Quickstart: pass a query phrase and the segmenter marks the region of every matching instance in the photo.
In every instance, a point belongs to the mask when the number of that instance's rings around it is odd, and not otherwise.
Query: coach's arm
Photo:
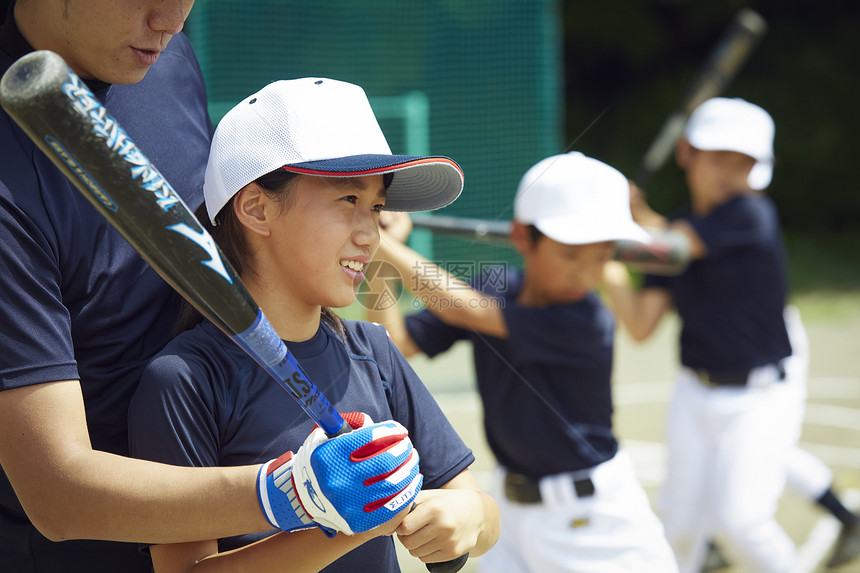
[[[223,537],[270,529],[257,503],[256,484],[257,467],[205,468],[178,467],[125,457],[94,449],[90,441],[80,383],[76,380],[65,380],[0,391],[0,463],[30,520],[42,534],[53,541],[72,539],[96,539],[132,542],[173,542]]]

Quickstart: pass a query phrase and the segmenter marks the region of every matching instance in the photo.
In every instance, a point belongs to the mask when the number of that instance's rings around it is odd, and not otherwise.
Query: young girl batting
[[[380,325],[339,319],[329,308],[350,305],[379,242],[378,219],[383,209],[421,211],[445,206],[459,195],[463,182],[461,169],[448,158],[392,155],[361,87],[329,79],[309,78],[275,82],[241,102],[222,119],[215,133],[204,186],[206,225],[275,329],[307,373],[339,412],[362,412],[344,415],[357,427],[367,427],[374,420],[394,420],[382,431],[407,432],[419,453],[423,486],[411,511],[386,526],[372,529],[362,516],[386,507],[399,512],[400,491],[379,499],[362,499],[363,487],[356,486],[354,500],[347,491],[339,501],[353,510],[346,515],[328,516],[324,485],[346,476],[312,476],[293,468],[294,488],[311,495],[299,495],[306,517],[294,529],[318,524],[354,535],[325,539],[320,530],[276,535],[271,532],[225,539],[150,547],[156,573],[197,570],[203,566],[265,570],[315,571],[334,561],[325,571],[399,571],[391,533],[395,526],[398,539],[413,555],[428,563],[446,561],[465,553],[480,555],[495,542],[498,530],[497,505],[479,487],[467,468],[475,459]],[[302,444],[312,426],[302,411],[277,384],[212,324],[184,320],[183,331],[146,369],[129,414],[132,454],[172,464],[203,466],[245,464],[264,461]],[[383,481],[410,485],[405,471],[391,471],[364,482]],[[293,539],[301,534],[313,546],[298,547]],[[360,450],[350,459],[361,460]]]

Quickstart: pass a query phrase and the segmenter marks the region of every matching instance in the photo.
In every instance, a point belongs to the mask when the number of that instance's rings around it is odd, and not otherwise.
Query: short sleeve
[[[468,331],[458,327],[448,325],[428,310],[423,310],[419,312],[405,317],[405,322],[408,333],[419,348],[429,357],[433,357],[446,351],[456,342],[469,337]]]
[[[0,312],[0,390],[54,380],[75,379],[79,378],[72,341],[71,324],[72,318],[64,303],[63,280],[59,257],[61,241],[54,229],[49,215],[39,199],[39,186],[47,181],[37,182],[32,162],[43,163],[39,158],[27,156],[23,149],[14,145],[14,135],[8,131],[0,131],[5,141],[0,144],[3,154],[18,166],[14,174],[7,163],[0,170],[0,269],[0,291],[2,295]],[[63,181],[50,176],[52,188],[59,193],[66,188]]]
[[[162,353],[149,364],[143,373],[140,384],[129,409],[129,440],[130,452],[133,457],[175,465],[208,467],[220,465],[220,458],[216,447],[219,443],[218,424],[213,411],[214,398],[211,385],[194,382],[205,379],[205,374],[191,361],[176,354]]]
[[[762,245],[772,240],[779,232],[778,218],[772,202],[767,197],[758,195],[740,195],[720,205],[707,215],[702,217],[691,217],[688,222],[695,230],[707,248],[708,257],[717,256],[728,250]]]

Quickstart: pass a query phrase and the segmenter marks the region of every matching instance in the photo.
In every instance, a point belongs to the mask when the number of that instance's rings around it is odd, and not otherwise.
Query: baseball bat
[[[241,347],[291,395],[310,418],[331,437],[352,430],[315,384],[309,379],[251,296],[214,241],[168,182],[135,144],[124,130],[60,56],[50,51],[35,51],[21,58],[10,67],[0,81],[0,104],[36,144],[95,207],[169,284]],[[427,565],[429,570],[443,572],[460,570],[468,555],[448,562]]]
[[[767,23],[760,15],[747,7],[738,12],[730,25],[721,37],[704,63],[698,76],[688,89],[679,105],[665,121],[657,135],[647,150],[636,175],[633,179],[637,185],[644,188],[653,175],[663,166],[673,151],[674,145],[682,135],[686,121],[694,110],[703,102],[722,93],[738,73],[764,35],[767,29]]]
[[[484,243],[489,243],[503,245],[509,245],[508,239],[512,224],[508,221],[436,215],[413,215],[412,220],[414,228],[427,229],[439,234],[447,234]]]
[[[642,272],[664,275],[675,275],[683,272],[690,260],[690,246],[688,241],[681,233],[652,229],[647,229],[651,236],[651,243],[645,244],[624,240],[616,241],[614,259],[627,264]],[[412,217],[414,227],[478,242],[510,246],[508,240],[512,224],[508,221],[490,220],[449,216],[419,215]]]
[[[220,250],[176,192],[81,80],[56,53],[38,50],[22,58],[10,67],[0,82],[0,102],[6,111],[96,208],[168,283],[247,352],[287,390],[310,417],[331,436],[344,432],[348,426],[316,386],[309,380],[252,298]]]

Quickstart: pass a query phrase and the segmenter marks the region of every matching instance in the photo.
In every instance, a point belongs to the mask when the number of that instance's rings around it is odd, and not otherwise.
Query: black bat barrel
[[[84,82],[68,67],[60,56],[50,51],[37,51],[23,57],[11,66],[0,82],[0,103],[41,149],[69,178],[87,198],[170,284],[211,320],[231,334],[242,332],[252,325],[257,316],[257,306],[211,239],[173,188],[90,91]]]
[[[159,274],[204,315],[238,343],[292,395],[314,421],[331,434],[347,431],[349,427],[298,365],[209,235],[172,187],[81,80],[56,53],[38,50],[23,57],[13,64],[0,81],[0,103],[35,143]]]

